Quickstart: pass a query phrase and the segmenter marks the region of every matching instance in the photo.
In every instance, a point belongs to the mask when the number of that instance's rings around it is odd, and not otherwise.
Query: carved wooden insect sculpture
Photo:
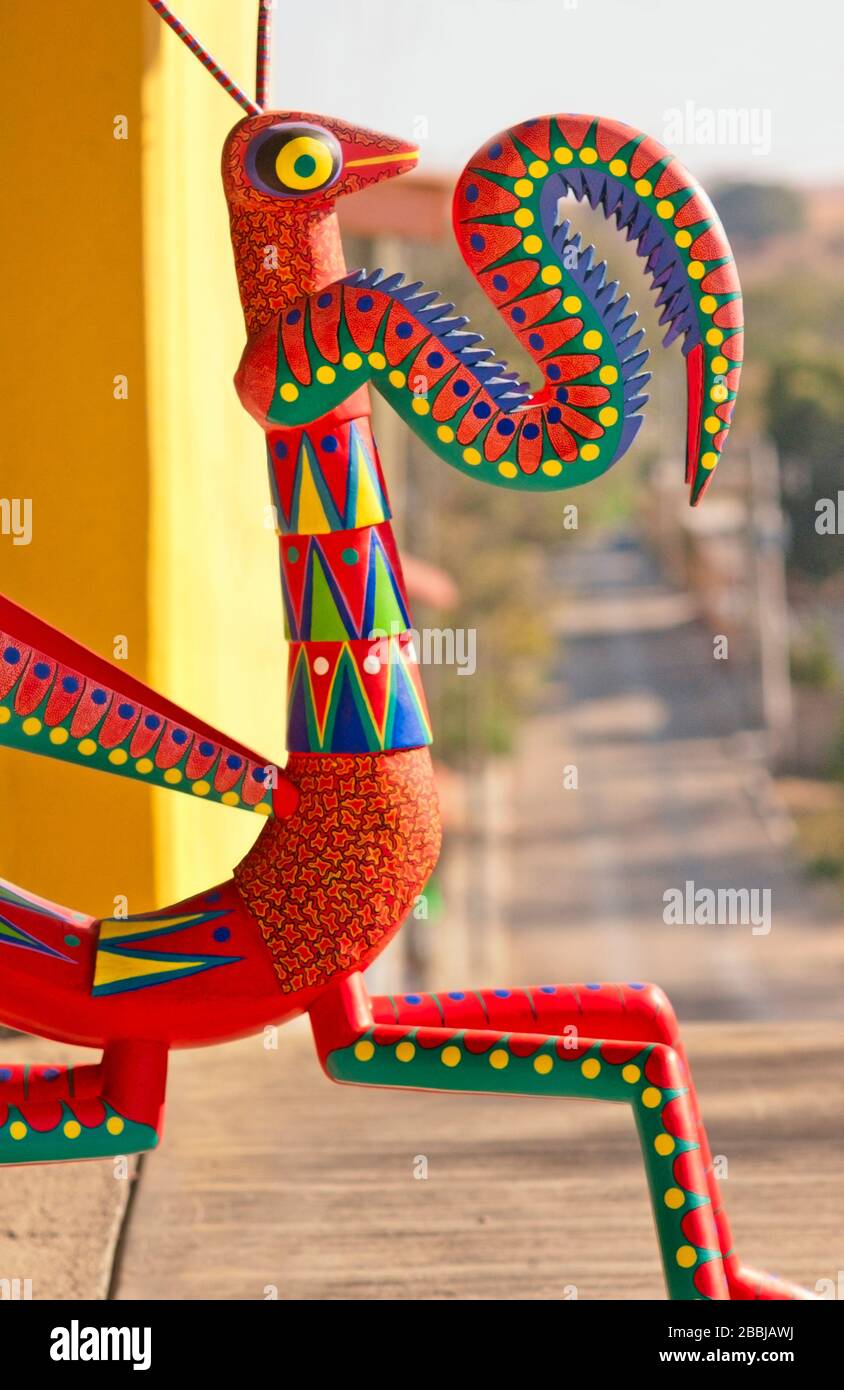
[[[162,3],[149,2],[247,112],[225,141],[222,170],[248,341],[235,380],[240,399],[265,432],[280,547],[289,643],[288,748],[285,771],[200,721],[6,599],[0,606],[0,742],[263,814],[257,841],[230,878],[187,900],[140,916],[96,921],[5,883],[0,890],[0,1020],[16,1029],[104,1051],[94,1066],[0,1067],[0,1162],[20,1164],[151,1150],[160,1138],[168,1049],[229,1040],[307,1012],[328,1077],[349,1084],[584,1098],[628,1103],[635,1114],[670,1298],[723,1299],[792,1297],[800,1292],[740,1266],[731,1238],[675,1017],[665,996],[651,984],[589,984],[369,998],[361,972],[394,935],[437,862],[440,832],[428,747],[431,737],[384,481],[370,425],[369,381],[444,461],[482,480],[535,493],[585,483],[609,468],[628,448],[642,420],[645,353],[634,315],[557,210],[569,192],[603,210],[635,243],[656,288],[670,339],[681,341],[688,372],[687,478],[693,504],[702,497],[725,442],[740,375],[742,300],[730,247],[712,206],[694,179],[658,142],[617,121],[569,114],[526,121],[487,143],[469,162],[456,187],[453,228],[466,263],[533,360],[544,384],[532,393],[432,294],[396,275],[345,273],[336,212],[338,198],[413,169],[418,151],[399,140],[318,115],[265,110],[269,10],[261,8],[257,100],[250,102]]]

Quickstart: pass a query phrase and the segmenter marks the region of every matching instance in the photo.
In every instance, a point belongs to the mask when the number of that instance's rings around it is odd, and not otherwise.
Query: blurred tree
[[[793,644],[790,656],[791,676],[795,683],[819,690],[833,690],[839,685],[841,678],[836,659],[833,643],[826,625],[819,619],[813,622],[806,633]]]
[[[775,236],[792,235],[802,230],[806,224],[804,199],[798,190],[788,185],[747,182],[735,182],[718,187],[712,192],[713,200],[729,237],[759,244]]]
[[[776,362],[771,370],[765,402],[769,430],[780,452],[783,468],[783,500],[791,531],[791,562],[794,568],[809,576],[824,577],[844,566],[844,534],[823,534],[818,528],[818,503],[826,499],[832,504],[839,503],[839,491],[844,490],[844,356],[812,355]]]
[[[787,256],[780,271],[745,289],[746,318],[754,336],[751,362],[766,358],[769,362],[785,360],[785,350],[796,356],[803,353],[827,358],[831,349],[844,353],[844,277],[830,269],[820,274],[807,265],[794,264],[795,256]]]

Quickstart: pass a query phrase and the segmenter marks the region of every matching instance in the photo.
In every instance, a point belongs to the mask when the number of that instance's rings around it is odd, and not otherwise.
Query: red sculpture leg
[[[768,1276],[742,1269],[735,1254],[691,1075],[672,1006],[660,988],[648,984],[596,984],[368,997],[360,977],[354,977],[310,1011],[320,1055],[328,1075],[343,1082],[534,1094],[583,1095],[631,1103],[639,1132],[670,1298],[784,1299],[809,1297],[804,1291]],[[447,1069],[460,1066],[471,1085],[443,1084]],[[514,1057],[532,1059],[532,1070],[511,1071]],[[561,1060],[572,1063],[554,1083],[546,1082]],[[486,1064],[461,1067],[465,1056],[486,1058]],[[420,1077],[419,1056],[429,1060]]]
[[[717,1179],[695,1087],[674,1009],[664,991],[654,984],[590,983],[582,984],[373,997],[371,1001],[374,1022],[421,1026],[440,1025],[454,1028],[489,1027],[533,1033],[553,1032],[573,1036],[583,1033],[620,1042],[665,1044],[676,1052],[684,1079],[730,1292],[731,1300],[808,1299],[806,1291],[771,1275],[742,1267],[735,1251],[732,1234]]]
[[[140,1152],[156,1147],[162,1128],[168,1050],[165,1044],[132,1041],[109,1044],[100,1063],[80,1066],[0,1066],[0,1164],[16,1164],[102,1157]]]
[[[485,1015],[485,994],[459,994],[444,997],[456,1007],[446,1018],[438,997],[410,995],[404,1009],[415,1011],[415,1020],[386,1021],[403,1011],[397,1000],[369,1000],[358,976],[323,997],[310,1011],[321,1063],[331,1079],[350,1084],[504,1094],[570,1096],[630,1104],[636,1119],[669,1298],[728,1300],[731,1296],[727,1279],[683,1061],[672,1047],[639,1037],[620,1041],[547,1029],[529,1002],[533,991],[500,991],[495,997],[502,1003],[513,998],[513,1022],[504,1030]],[[532,1027],[523,1029],[520,1021],[528,1016]]]

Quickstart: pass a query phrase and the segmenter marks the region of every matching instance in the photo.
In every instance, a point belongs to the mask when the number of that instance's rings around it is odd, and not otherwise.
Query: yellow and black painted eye
[[[270,128],[258,134],[247,152],[247,170],[252,181],[262,191],[278,196],[306,196],[326,189],[337,179],[342,166],[342,155],[338,141],[331,133],[321,127],[289,124]]]

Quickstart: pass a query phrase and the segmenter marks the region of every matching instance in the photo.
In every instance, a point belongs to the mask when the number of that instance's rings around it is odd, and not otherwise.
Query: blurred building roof
[[[414,174],[376,185],[340,201],[339,214],[342,230],[345,234],[365,236],[403,236],[430,242],[440,242],[450,230],[451,199],[453,184],[450,178],[427,174]]]
[[[456,604],[459,592],[456,583],[448,573],[437,567],[408,554],[402,556],[402,567],[408,594],[411,599],[418,600],[438,609],[450,609]]]

